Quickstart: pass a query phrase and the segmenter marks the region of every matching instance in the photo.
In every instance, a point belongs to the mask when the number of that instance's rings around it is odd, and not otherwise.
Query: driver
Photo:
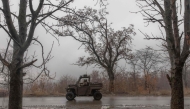
[[[88,84],[87,79],[84,79],[83,84],[85,86],[89,85]]]

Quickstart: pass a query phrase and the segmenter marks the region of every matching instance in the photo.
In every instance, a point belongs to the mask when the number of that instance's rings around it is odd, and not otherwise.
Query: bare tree
[[[32,41],[39,43],[42,47],[43,48],[42,44],[38,41],[36,37],[34,37],[34,33],[37,26],[40,24],[44,27],[49,28],[48,22],[47,24],[44,20],[48,18],[50,19],[54,19],[54,13],[58,11],[64,11],[67,7],[73,0],[59,0],[54,4],[49,0],[39,0],[39,3],[36,9],[36,11],[33,7],[33,1],[31,0],[20,0],[18,7],[18,11],[11,10],[9,0],[1,0],[2,2],[3,7],[1,8],[0,9],[2,13],[5,22],[1,22],[0,25],[1,29],[3,29],[13,41],[13,54],[11,62],[8,62],[5,57],[4,59],[0,54],[0,59],[3,64],[8,67],[8,68],[10,72],[10,82],[9,109],[22,109],[22,102],[23,82],[23,69],[34,64],[37,60],[37,59],[32,58],[31,62],[24,63],[24,59],[23,58],[25,53],[28,48],[32,43]],[[44,66],[47,61],[49,61],[43,58],[43,71],[46,72],[46,67]],[[43,51],[42,49],[42,53],[43,55]]]
[[[138,68],[137,64],[139,60],[137,59],[139,58],[135,58],[135,54],[132,55],[134,56],[131,60],[130,58],[128,62],[131,67],[132,71],[129,73],[133,80],[133,82],[131,84],[133,85],[132,89],[133,91],[137,89],[137,81],[139,70],[138,72],[137,66]]]
[[[107,22],[105,10],[100,10],[99,12],[96,10],[90,8],[86,8],[78,11],[73,15],[68,15],[60,19],[60,26],[63,26],[67,28],[67,30],[57,30],[57,34],[64,36],[71,36],[76,40],[80,42],[84,45],[85,49],[85,51],[90,55],[86,58],[81,56],[76,64],[80,66],[89,65],[95,64],[93,65],[98,66],[105,69],[106,70],[109,77],[110,82],[109,85],[109,91],[112,92],[114,91],[114,69],[116,66],[119,60],[123,59],[127,59],[131,57],[130,53],[131,37],[131,36],[135,34],[133,27],[133,25],[131,25],[127,28],[124,27],[122,30],[115,31]]]
[[[147,47],[147,48],[139,50],[137,50],[137,53],[136,51],[134,58],[138,61],[136,62],[137,68],[137,70],[138,68],[140,72],[141,70],[144,74],[144,86],[145,90],[148,90],[150,94],[150,84],[151,84],[149,80],[150,78],[150,73],[152,73],[157,72],[157,71],[159,68],[160,58],[160,54],[156,51],[149,47]]]
[[[183,90],[182,71],[183,67],[186,60],[189,54],[189,48],[190,28],[190,22],[189,24],[190,18],[190,11],[189,4],[190,6],[189,0],[184,0],[184,19],[179,19],[180,17],[178,12],[182,12],[182,6],[181,1],[177,0],[159,0],[161,1],[155,0],[137,0],[138,5],[141,10],[142,11],[140,11],[145,18],[143,19],[146,20],[148,24],[149,23],[157,23],[162,27],[161,31],[162,35],[161,37],[157,37],[156,35],[152,35],[152,37],[146,34],[143,35],[145,35],[147,39],[158,39],[163,41],[163,45],[167,50],[169,55],[171,67],[171,76],[167,75],[171,88],[171,109],[184,109],[184,94]],[[180,33],[179,28],[180,24],[184,24],[184,32]]]

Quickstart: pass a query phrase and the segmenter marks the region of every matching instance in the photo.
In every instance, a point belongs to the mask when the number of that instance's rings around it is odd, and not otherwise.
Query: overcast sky
[[[48,63],[48,67],[52,73],[53,75],[55,71],[57,76],[56,78],[58,78],[64,74],[68,74],[72,76],[76,76],[87,73],[91,73],[91,71],[97,69],[92,67],[85,68],[87,67],[80,67],[71,64],[75,63],[80,56],[86,55],[83,48],[77,49],[80,47],[80,43],[74,40],[73,38],[69,37],[59,37],[59,41],[60,45],[58,43],[50,34],[46,34],[46,33],[42,28],[38,27],[35,32],[35,36],[39,36],[39,40],[43,43],[45,49],[45,53],[47,53],[50,49],[53,42],[54,40],[54,45],[52,53],[53,59]],[[159,31],[157,27],[159,26],[155,25],[150,25],[146,28],[141,14],[137,14],[131,13],[139,10],[137,6],[136,5],[135,0],[109,0],[109,5],[107,6],[107,10],[109,14],[107,18],[109,23],[113,22],[112,27],[117,30],[122,28],[123,27],[127,27],[131,24],[134,24],[134,27],[137,34],[134,36],[132,41],[134,46],[133,47],[133,51],[143,48],[147,46],[151,46],[155,49],[159,43],[155,41],[149,41],[142,39],[145,37],[138,31],[140,30],[146,33],[152,33],[156,35],[159,35]],[[71,7],[82,8],[85,6],[89,6],[92,7],[96,9],[100,9],[99,5],[94,5],[96,4],[96,0],[75,0]],[[5,49],[6,47],[7,42],[6,41],[10,38],[5,34],[3,32],[1,28],[0,33],[1,31],[0,42],[0,49]],[[33,53],[33,51],[37,51],[39,54],[41,50],[39,46],[32,46],[28,49],[32,52],[29,53]],[[40,54],[37,55],[40,57]],[[14,0],[17,1],[18,3],[18,0]]]

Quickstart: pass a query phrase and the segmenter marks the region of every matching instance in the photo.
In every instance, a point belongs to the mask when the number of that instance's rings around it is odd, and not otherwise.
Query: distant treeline
[[[115,94],[119,94],[136,95],[170,95],[170,88],[166,75],[167,72],[151,73],[149,75],[143,76],[145,75],[140,75],[140,73],[126,72],[119,72],[115,73],[115,79],[114,83],[115,85],[114,90]],[[70,84],[75,84],[78,79],[70,75],[63,75],[58,81],[54,82],[43,75],[39,78],[39,79],[34,82],[30,84],[25,84],[24,89],[24,95],[27,96],[60,96],[65,95],[66,91],[65,88]],[[91,78],[91,82],[102,82],[103,84],[102,94],[108,94],[109,83],[109,79],[105,72],[94,71],[90,74]],[[188,89],[190,86],[188,83],[187,86],[185,90],[185,94],[189,94],[189,90]]]

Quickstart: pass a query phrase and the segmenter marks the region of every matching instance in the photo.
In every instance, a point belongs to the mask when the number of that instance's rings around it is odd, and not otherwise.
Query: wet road
[[[110,106],[113,107],[141,107],[141,108],[146,106],[147,107],[151,107],[155,106],[158,107],[162,106],[165,107],[169,107],[170,101],[170,97],[122,97],[114,96],[110,96],[108,97],[104,97],[99,101],[97,101],[93,100],[93,97],[76,97],[75,100],[71,101],[68,101],[64,98],[66,97],[24,97],[23,100],[23,106],[34,106],[38,105],[43,106],[45,105],[64,106],[73,108],[70,106],[79,106],[79,107],[83,106],[87,106],[92,108],[97,106],[102,107],[100,108],[105,109]],[[0,98],[0,105],[2,106],[6,106],[8,101],[8,99],[6,98]],[[185,97],[185,104],[186,106],[190,106],[190,97]],[[132,108],[128,108],[126,109],[130,109]],[[101,108],[103,107],[105,107],[105,108]],[[164,107],[163,109],[165,109]]]

